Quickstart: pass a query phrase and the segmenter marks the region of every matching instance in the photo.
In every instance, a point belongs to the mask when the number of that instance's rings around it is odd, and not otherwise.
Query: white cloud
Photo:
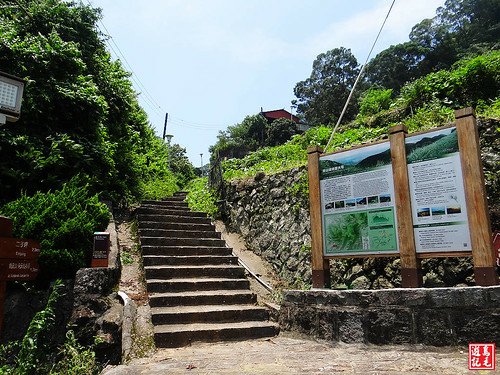
[[[340,46],[350,48],[357,57],[360,63],[364,63],[366,57],[389,9],[391,1],[379,1],[376,7],[357,14],[352,17],[339,22],[332,23],[320,33],[312,37],[304,49],[304,53],[315,56],[321,53]],[[400,43],[408,40],[408,36],[413,26],[425,18],[434,17],[436,8],[444,4],[444,0],[406,0],[396,2],[382,32],[380,39],[374,52],[380,51],[384,45]]]

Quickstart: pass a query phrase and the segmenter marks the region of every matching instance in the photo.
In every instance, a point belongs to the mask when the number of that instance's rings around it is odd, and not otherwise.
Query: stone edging
[[[470,342],[493,342],[500,343],[500,286],[490,287],[395,289],[371,290],[331,290],[289,291],[285,292],[280,314],[280,323],[283,330],[295,330],[331,341],[374,343],[375,344],[421,344],[438,346],[453,345],[465,345]]]

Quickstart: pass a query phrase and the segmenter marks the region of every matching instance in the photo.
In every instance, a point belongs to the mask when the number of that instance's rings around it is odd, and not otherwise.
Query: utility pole
[[[201,161],[200,172],[201,170],[201,176],[203,176],[203,153],[200,153]]]
[[[173,137],[173,135],[169,134],[165,135],[164,133],[164,139],[167,138],[167,142],[168,156],[168,164],[169,170],[171,167],[171,140]]]
[[[164,125],[163,136],[163,141],[165,141],[166,134],[166,130],[168,118],[168,113],[166,113]]]

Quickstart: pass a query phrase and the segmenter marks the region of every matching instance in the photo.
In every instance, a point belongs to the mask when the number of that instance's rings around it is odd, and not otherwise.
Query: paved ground
[[[459,348],[437,348],[418,346],[381,346],[350,344],[331,344],[294,336],[286,333],[272,339],[210,344],[204,343],[194,344],[190,347],[158,350],[152,357],[133,360],[128,366],[107,367],[102,374],[109,375],[122,375],[145,374],[149,375],[172,374],[336,374],[413,374],[417,375],[483,373],[492,375],[492,371],[477,371],[471,372],[467,370],[467,350]]]
[[[379,374],[389,375],[410,374],[420,375],[439,374],[493,374],[493,371],[467,371],[467,348],[438,348],[418,346],[382,346],[318,342],[308,338],[289,333],[283,333],[278,337],[268,340],[258,340],[224,343],[196,343],[189,347],[172,349],[150,350],[152,332],[145,288],[141,271],[139,253],[134,250],[135,240],[132,236],[130,217],[118,221],[118,239],[122,251],[126,250],[133,259],[132,263],[123,267],[120,289],[128,294],[138,306],[132,338],[132,345],[126,357],[131,358],[147,355],[147,357],[134,359],[126,365],[105,368],[102,375],[128,375],[143,374],[147,375],[182,374],[352,374],[374,375]],[[274,284],[276,280],[271,270],[254,254],[246,249],[240,239],[235,235],[226,232],[222,224],[218,223],[217,228],[235,252],[254,272],[260,274],[266,283]],[[269,293],[251,279],[254,292],[258,294],[260,301],[268,301],[270,297]]]

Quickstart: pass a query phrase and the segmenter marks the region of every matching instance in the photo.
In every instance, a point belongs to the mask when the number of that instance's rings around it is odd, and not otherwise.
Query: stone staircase
[[[232,249],[228,248],[206,214],[198,212],[191,212],[184,201],[186,193],[177,193],[173,197],[160,201],[144,201],[138,211],[140,240],[154,328],[154,334],[157,347],[175,347],[184,346],[196,341],[212,342],[276,336],[279,331],[278,325],[268,321],[268,310],[255,305],[257,297],[250,291],[244,268],[238,265],[238,258],[232,255]]]

